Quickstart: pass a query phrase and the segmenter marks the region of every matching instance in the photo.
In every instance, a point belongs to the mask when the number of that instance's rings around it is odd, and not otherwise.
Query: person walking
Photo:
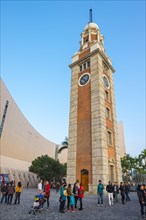
[[[7,197],[7,204],[10,204],[11,205],[13,197],[14,191],[15,193],[15,188],[12,181],[11,181],[8,187],[7,194],[8,194]]]
[[[47,210],[49,208],[49,204],[50,192],[51,187],[49,183],[49,181],[46,181],[44,190],[46,201],[47,199]]]
[[[99,205],[103,206],[103,195],[104,185],[103,185],[101,180],[99,180],[99,182],[97,186],[97,190],[98,200],[98,206],[101,206]]]
[[[75,208],[77,208],[77,204],[78,196],[78,188],[77,183],[74,183],[73,190],[74,197],[75,201]]]
[[[112,204],[113,206],[113,191],[114,191],[112,183],[109,181],[108,185],[106,186],[106,190],[108,193],[108,197],[110,207]]]
[[[125,204],[125,183],[124,185],[122,181],[120,184],[120,188],[119,189],[121,193],[121,196],[122,204]]]
[[[83,210],[83,205],[82,200],[84,197],[84,188],[81,182],[80,185],[80,186],[78,190],[78,197],[80,201],[80,208],[79,209],[80,211]]]
[[[20,204],[20,197],[22,190],[22,185],[20,181],[19,181],[15,189],[15,200],[14,204],[15,206],[18,200],[18,204]]]

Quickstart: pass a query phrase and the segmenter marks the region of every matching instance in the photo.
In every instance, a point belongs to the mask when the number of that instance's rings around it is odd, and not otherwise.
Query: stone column
[[[115,97],[114,92],[114,84],[113,75],[111,72],[110,76],[111,92],[112,105],[113,117],[114,133],[115,148],[116,152],[116,171],[117,181],[119,184],[122,180],[121,164],[120,154],[119,139],[117,120],[116,109]]]
[[[103,182],[107,182],[108,170],[108,156],[106,138],[106,127],[105,112],[104,93],[102,67],[102,59],[101,59],[99,54],[97,53],[92,57],[91,58],[91,110],[92,130],[92,181],[92,193],[96,193],[97,189],[97,185],[100,178]]]
[[[68,152],[67,169],[67,183],[74,183],[76,180],[76,153],[77,135],[77,109],[78,91],[78,76],[79,68],[78,66],[74,66],[73,68],[72,66],[72,74],[71,85],[70,102],[70,111],[69,130],[68,147]]]

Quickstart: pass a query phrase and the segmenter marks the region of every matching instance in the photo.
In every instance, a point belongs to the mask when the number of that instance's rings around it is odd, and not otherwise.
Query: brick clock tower
[[[98,181],[102,180],[103,184],[107,184],[109,180],[113,182],[114,181],[120,182],[121,180],[120,151],[118,143],[118,131],[116,113],[113,76],[114,69],[108,56],[106,55],[104,45],[104,38],[99,29],[98,25],[92,22],[92,12],[90,9],[90,22],[85,26],[84,30],[81,34],[80,49],[72,58],[72,63],[70,66],[72,74],[71,79],[70,109],[69,128],[68,154],[67,169],[67,182],[72,184],[75,182],[82,182],[85,190],[94,193],[96,193]]]

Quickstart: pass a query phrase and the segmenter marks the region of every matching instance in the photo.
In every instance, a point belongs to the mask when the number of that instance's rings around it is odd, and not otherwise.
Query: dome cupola
[[[101,35],[98,25],[92,21],[92,9],[90,9],[89,14],[89,23],[85,26],[84,30],[81,34],[81,38],[82,38],[80,42],[80,51],[84,51],[83,50],[88,48],[94,44],[96,43],[97,44],[98,42],[100,49],[104,51],[104,39],[103,35]]]

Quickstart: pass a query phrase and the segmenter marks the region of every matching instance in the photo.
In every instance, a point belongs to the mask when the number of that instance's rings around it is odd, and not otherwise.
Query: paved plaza
[[[59,213],[59,194],[55,190],[51,190],[50,202],[50,206],[48,210],[46,208],[46,204],[45,202],[44,207],[40,214],[38,211],[36,214],[37,215],[29,214],[28,213],[34,201],[34,196],[36,195],[37,189],[23,189],[21,196],[21,203],[18,205],[8,205],[4,203],[0,205],[0,219],[3,220],[59,220],[65,220],[74,219],[83,220],[81,219],[88,220],[138,220],[142,219],[140,213],[140,206],[138,201],[137,194],[134,192],[130,193],[131,201],[126,203],[125,205],[121,205],[121,201],[119,198],[119,203],[117,203],[110,207],[108,204],[107,195],[104,195],[104,206],[102,207],[98,207],[97,204],[97,195],[86,195],[85,193],[85,197],[83,200],[83,206],[84,210],[80,211],[76,208],[75,213],[68,213],[66,208],[64,213]]]

